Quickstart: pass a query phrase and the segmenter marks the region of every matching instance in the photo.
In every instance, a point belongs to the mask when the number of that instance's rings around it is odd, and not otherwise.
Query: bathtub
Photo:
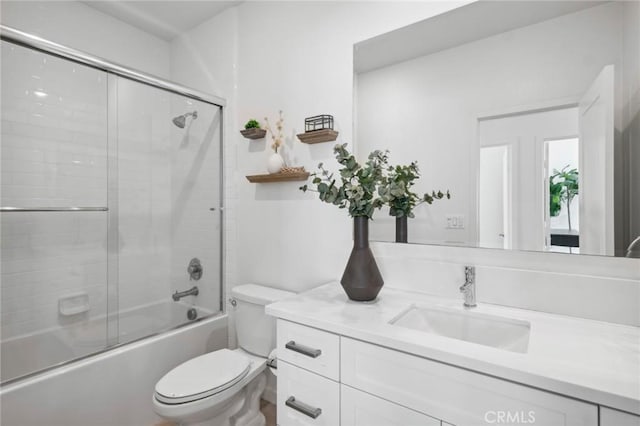
[[[203,309],[197,308],[200,319],[176,328],[187,321],[187,311],[191,306],[181,303],[163,302],[121,312],[117,324],[118,338],[110,342],[115,347],[94,355],[88,355],[106,348],[105,328],[107,324],[106,318],[98,318],[76,326],[55,329],[2,341],[1,369],[3,381],[74,358],[84,358],[49,369],[41,373],[7,383],[0,388],[0,423],[4,426],[100,426],[151,426],[161,421],[152,411],[151,398],[155,384],[160,377],[177,365],[200,354],[227,347],[227,314],[214,315]],[[163,329],[170,330],[148,337],[144,337]]]

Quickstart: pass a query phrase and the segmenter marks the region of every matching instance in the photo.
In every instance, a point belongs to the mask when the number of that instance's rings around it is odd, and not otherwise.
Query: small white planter
[[[277,173],[284,167],[285,163],[283,157],[278,153],[274,153],[268,158],[267,165],[267,169],[269,173],[274,174],[272,173]]]

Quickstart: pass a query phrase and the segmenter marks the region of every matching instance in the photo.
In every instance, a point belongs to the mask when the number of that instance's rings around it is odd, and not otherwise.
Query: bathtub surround
[[[219,234],[223,229],[210,221],[212,214],[219,218],[222,193],[210,184],[221,179],[220,143],[222,115],[217,97],[212,103],[201,102],[207,96],[182,97],[187,90],[69,51],[75,62],[62,57],[68,53],[56,48],[56,56],[6,41],[16,38],[28,45],[29,38],[3,30],[3,107],[2,206],[54,208],[59,211],[2,213],[3,381],[110,348],[114,350],[2,387],[2,424],[95,424],[97,416],[107,424],[135,424],[154,422],[148,403],[138,404],[139,410],[120,416],[98,416],[99,408],[89,402],[72,414],[59,408],[83,397],[72,390],[83,388],[72,383],[93,382],[98,371],[126,371],[120,363],[133,361],[141,388],[158,379],[155,370],[138,361],[142,358],[152,359],[166,371],[181,354],[199,355],[209,346],[226,346],[226,316],[199,321],[198,325],[224,322],[223,335],[211,326],[197,334],[198,345],[189,340],[190,328],[126,347],[122,345],[218,312],[221,304],[221,251]],[[194,254],[202,259],[204,277],[197,303],[212,304],[211,310],[194,307],[193,295],[187,305],[170,301],[172,287],[184,288],[190,280],[185,268]],[[121,383],[104,381],[107,385],[97,394],[109,410],[127,405]],[[170,118],[195,109],[199,111],[200,120],[186,120],[182,129],[172,125]],[[149,349],[155,341],[163,342],[159,350],[169,352],[165,358],[156,356]],[[63,388],[67,399],[42,395]],[[83,301],[82,312],[67,303],[76,299]],[[166,309],[150,308],[159,301],[167,301]],[[167,350],[184,344],[190,348],[181,352]],[[36,41],[40,50],[50,47],[46,42]],[[85,272],[91,267],[97,271],[94,278]],[[97,221],[87,227],[85,218]],[[30,290],[17,298],[15,292]],[[52,401],[45,405],[32,399]],[[39,286],[53,294],[38,291]],[[25,404],[39,409],[26,409]]]
[[[129,426],[152,425],[162,420],[153,412],[150,393],[159,379],[169,370],[179,364],[204,353],[227,347],[227,317],[223,315],[209,319],[101,354],[56,370],[3,387],[1,397],[2,408],[0,421],[3,425],[34,426],[112,426],[116,425]]]

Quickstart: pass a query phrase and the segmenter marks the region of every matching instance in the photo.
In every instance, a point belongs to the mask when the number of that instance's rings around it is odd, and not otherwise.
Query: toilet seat
[[[251,367],[250,359],[238,352],[227,349],[221,349],[192,359],[176,367],[159,380],[155,388],[155,398],[160,402],[166,404],[182,404],[205,398],[224,391],[242,380],[248,373]]]

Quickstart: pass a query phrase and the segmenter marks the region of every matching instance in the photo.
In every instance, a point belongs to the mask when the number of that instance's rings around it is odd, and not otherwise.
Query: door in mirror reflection
[[[545,171],[548,160],[545,154],[549,142],[571,138],[577,139],[579,130],[578,121],[578,107],[560,108],[546,111],[523,111],[516,114],[480,120],[478,125],[479,147],[478,217],[479,221],[478,243],[481,247],[508,248],[542,251],[550,249],[548,202],[549,192],[548,186],[549,176]]]
[[[486,146],[480,148],[479,197],[481,201],[479,205],[479,215],[478,238],[480,247],[511,249],[511,224],[512,218],[511,214],[512,162],[511,152],[514,146],[505,144],[506,145]]]

